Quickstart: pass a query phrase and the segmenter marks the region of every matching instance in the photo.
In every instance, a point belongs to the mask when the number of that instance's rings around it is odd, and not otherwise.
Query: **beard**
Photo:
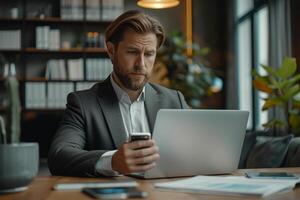
[[[118,63],[117,59],[114,59],[113,66],[114,72],[117,77],[121,83],[126,89],[134,91],[138,91],[141,90],[148,81],[150,76],[142,67],[138,66],[134,66],[133,70],[125,72],[121,70],[122,66]],[[137,77],[131,76],[131,73],[135,73],[142,74],[141,77]]]

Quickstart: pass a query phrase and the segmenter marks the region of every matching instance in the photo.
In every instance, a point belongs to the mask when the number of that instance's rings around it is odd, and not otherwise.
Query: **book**
[[[46,87],[45,83],[41,82],[27,82],[25,85],[25,98],[26,102],[25,107],[29,109],[32,108],[45,108],[46,104]]]
[[[65,65],[65,61],[62,59],[50,59],[47,63],[46,69],[45,72],[45,78],[48,80],[66,80],[67,78],[67,74]]]
[[[58,109],[65,108],[67,95],[69,94],[69,93],[74,91],[74,83],[66,82],[49,82],[47,85],[47,108],[54,108]]]
[[[165,189],[184,192],[190,192],[206,194],[221,195],[246,195],[260,197],[264,197],[293,189],[300,179],[294,180],[287,180],[255,179],[249,179],[244,177],[238,176],[197,176],[195,177],[176,181],[161,183],[156,183],[154,187]]]
[[[112,20],[119,16],[123,11],[124,9],[124,0],[102,0],[102,20]]]
[[[81,58],[79,59],[68,59],[67,62],[68,76],[69,80],[83,80],[84,78],[84,74],[83,59]]]
[[[48,40],[49,44],[48,45],[50,50],[59,50],[60,48],[60,30],[58,29],[50,29],[49,32],[49,42]]]
[[[21,30],[0,30],[0,49],[6,49],[17,50],[21,49]]]
[[[83,0],[60,0],[60,9],[61,17],[62,19],[73,20],[82,20],[83,18]]]
[[[86,0],[86,19],[89,20],[101,20],[101,15],[100,10],[101,8],[100,3],[101,5],[100,0]]]

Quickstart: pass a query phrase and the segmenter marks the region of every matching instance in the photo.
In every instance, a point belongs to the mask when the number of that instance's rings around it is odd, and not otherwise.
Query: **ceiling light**
[[[146,8],[159,9],[174,7],[178,5],[179,5],[179,0],[138,0],[137,5],[138,3],[138,6]]]

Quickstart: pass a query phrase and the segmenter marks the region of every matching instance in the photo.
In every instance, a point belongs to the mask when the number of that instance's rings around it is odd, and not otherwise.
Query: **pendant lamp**
[[[138,0],[137,5],[138,3],[138,6],[146,8],[158,9],[162,9],[167,8],[174,7],[178,5],[179,5],[179,0]]]

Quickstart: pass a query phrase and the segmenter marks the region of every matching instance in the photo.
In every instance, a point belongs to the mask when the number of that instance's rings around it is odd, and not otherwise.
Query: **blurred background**
[[[269,106],[265,104],[269,93],[258,91],[262,88],[252,83],[255,76],[253,69],[262,76],[260,84],[266,87],[266,78],[270,80],[268,72],[262,65],[268,66],[275,71],[279,69],[285,57],[294,57],[293,61],[299,62],[300,58],[300,18],[300,2],[296,0],[196,0],[165,1],[174,5],[159,5],[155,5],[155,1],[114,0],[12,0],[0,2],[0,114],[5,116],[7,104],[7,92],[4,83],[7,76],[16,76],[19,81],[21,106],[21,140],[39,142],[41,157],[46,157],[51,140],[62,116],[66,101],[66,97],[69,92],[85,89],[90,87],[97,82],[103,80],[110,74],[112,67],[104,46],[104,31],[111,21],[126,10],[137,9],[156,17],[165,27],[167,38],[165,43],[158,53],[153,76],[151,81],[170,88],[179,89],[185,96],[190,106],[199,109],[238,109],[249,110],[251,114],[247,127],[249,131],[267,129],[277,123],[266,125],[273,117],[284,118],[284,111],[277,108],[278,102]],[[286,99],[294,98],[296,102],[300,102],[300,88],[295,86],[291,96]],[[285,76],[289,79],[300,70],[296,67],[291,76]],[[289,67],[285,67],[283,71],[288,71]],[[295,123],[300,124],[296,116]],[[293,83],[298,83],[297,77]],[[295,116],[299,114],[297,109]]]

